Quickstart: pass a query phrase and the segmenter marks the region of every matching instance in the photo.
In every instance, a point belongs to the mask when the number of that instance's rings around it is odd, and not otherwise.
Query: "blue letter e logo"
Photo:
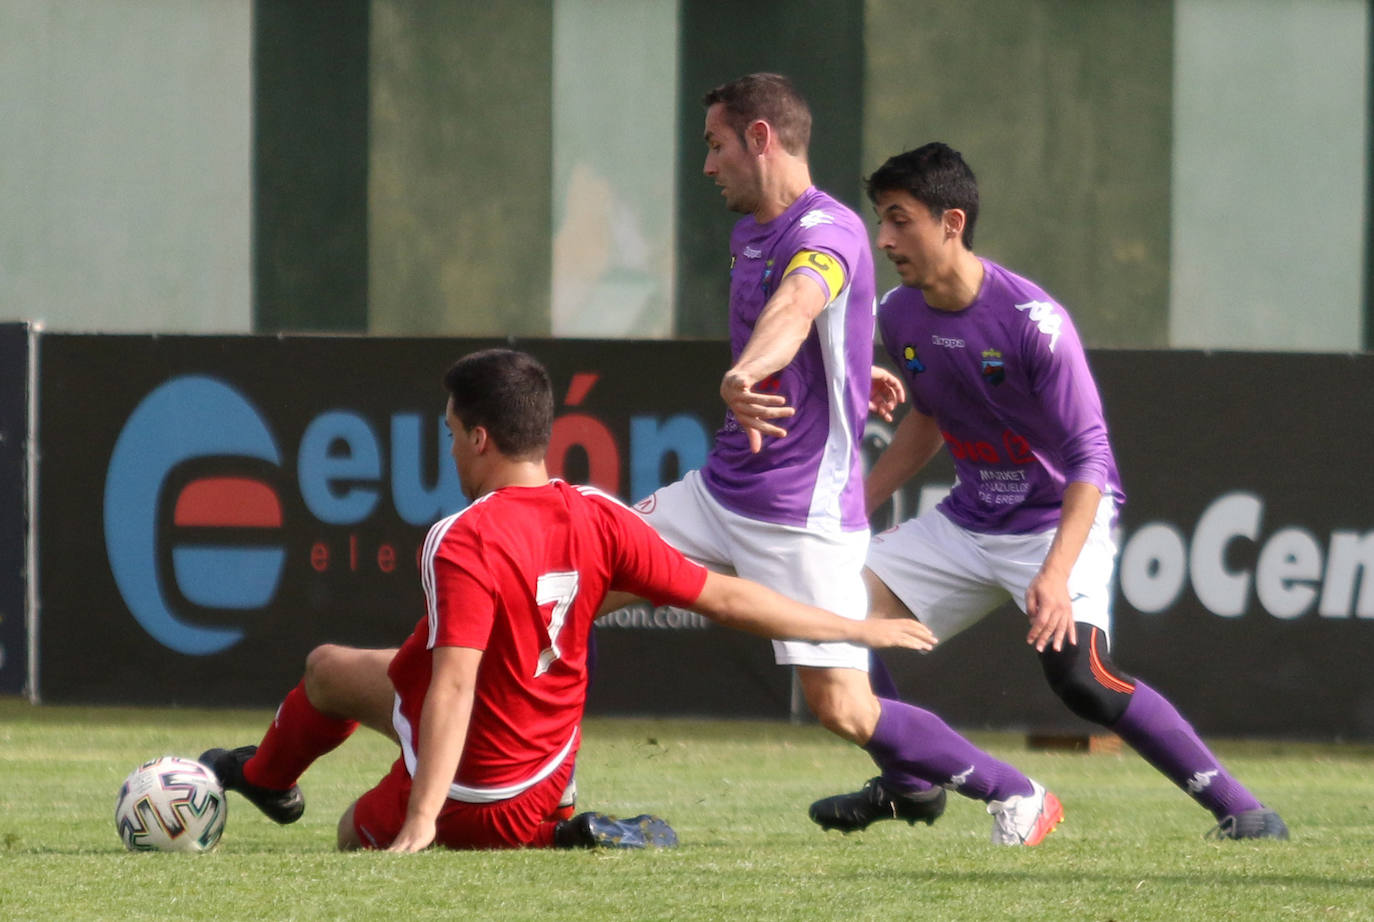
[[[280,453],[270,432],[254,406],[234,388],[212,377],[190,375],[172,378],[151,392],[131,414],[114,446],[105,485],[104,528],[108,557],[117,587],[136,620],[155,639],[172,650],[189,655],[210,655],[232,646],[244,637],[243,629],[188,624],[173,613],[159,575],[159,499],[170,472],[187,461],[208,457],[250,458],[280,466]],[[283,547],[223,547],[209,546],[173,547],[174,575],[183,597],[198,605],[232,609],[260,608],[274,596],[286,557]],[[268,485],[248,478],[214,477],[191,482],[174,499],[178,524],[281,526],[280,500]]]

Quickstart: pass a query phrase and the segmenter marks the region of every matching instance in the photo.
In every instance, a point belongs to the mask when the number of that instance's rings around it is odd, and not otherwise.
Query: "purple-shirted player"
[[[919,618],[941,640],[960,632],[1012,597],[1029,617],[1028,643],[1037,650],[1049,685],[1075,714],[1112,730],[1217,818],[1216,834],[1226,839],[1287,838],[1286,824],[1231,776],[1172,705],[1145,683],[1118,670],[1109,654],[1111,580],[1117,552],[1110,531],[1124,499],[1097,390],[1075,328],[1065,310],[1038,286],[971,252],[979,199],[975,177],[958,152],[934,142],[889,159],[867,182],[879,219],[878,245],[895,266],[903,284],[883,297],[877,317],[884,344],[903,376],[913,404],[865,482],[866,507],[874,510],[945,445],[953,456],[958,481],[940,506],[873,539],[865,570],[872,616]],[[929,789],[925,778],[886,770],[861,791],[813,803],[811,817],[826,828],[856,829],[914,808]],[[868,748],[901,750],[917,730],[885,712]],[[889,408],[900,401],[901,382],[875,370],[875,381],[886,384]]]
[[[814,605],[857,619],[866,617],[867,599],[862,573],[869,542],[860,447],[870,396],[875,304],[872,254],[865,226],[853,211],[811,185],[807,156],[811,119],[807,104],[785,77],[756,73],[719,87],[705,96],[705,174],[715,180],[730,210],[743,214],[731,237],[730,333],[733,363],[720,384],[728,411],[705,466],[643,500],[636,508],[677,549],[710,567],[732,571]],[[964,779],[958,790],[987,802],[995,819],[993,841],[1015,845],[1036,845],[1063,815],[1056,800],[1014,767],[995,760],[956,734],[934,715],[902,702],[878,700],[868,680],[868,651],[849,644],[774,641],[776,662],[795,667],[807,705],[828,730],[864,746],[883,715],[894,715],[913,731],[912,752],[868,749],[884,773],[952,785],[970,764],[980,766],[978,777]],[[945,789],[936,786],[918,797],[920,806],[902,817],[930,822],[944,809]]]
[[[721,188],[727,207],[744,215],[731,234],[729,323],[733,364],[724,376],[720,391],[728,409],[705,465],[641,501],[636,508],[673,546],[708,566],[733,571],[850,618],[865,618],[866,601],[861,574],[869,536],[864,508],[860,444],[868,403],[875,306],[872,255],[864,224],[853,211],[811,185],[806,157],[811,119],[807,104],[784,76],[757,73],[714,89],[705,99],[706,174]],[[867,687],[867,651],[851,644],[774,643],[778,663],[802,666],[802,690],[818,715],[836,674],[853,673],[852,685]]]

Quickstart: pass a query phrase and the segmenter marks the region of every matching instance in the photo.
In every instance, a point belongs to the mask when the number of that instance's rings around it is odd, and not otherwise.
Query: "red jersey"
[[[462,511],[431,527],[420,561],[428,612],[395,656],[388,673],[398,695],[393,718],[407,769],[414,775],[422,706],[430,683],[433,647],[460,646],[484,650],[467,738],[450,797],[466,802],[486,802],[511,798],[549,775],[576,752],[587,686],[586,653],[593,620],[609,589],[629,591],[659,604],[691,605],[699,595],[708,573],[668,545],[628,507],[597,490],[556,480],[538,487],[508,487],[483,496]]]

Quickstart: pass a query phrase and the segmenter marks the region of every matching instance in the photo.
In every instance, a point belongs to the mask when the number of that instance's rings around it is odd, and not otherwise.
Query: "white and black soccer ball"
[[[227,802],[224,790],[213,772],[197,761],[175,756],[164,756],[141,764],[129,774],[120,789],[115,808],[116,829],[127,849],[134,851],[204,852],[214,848],[222,835],[227,815]]]

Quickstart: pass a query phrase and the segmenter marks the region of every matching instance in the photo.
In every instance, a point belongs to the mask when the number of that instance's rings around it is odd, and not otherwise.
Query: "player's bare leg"
[[[868,617],[903,618],[915,618],[914,614],[873,571],[865,567],[862,573],[869,600]]]
[[[860,746],[867,744],[877,724],[881,710],[879,700],[873,693],[868,673],[854,669],[798,667],[798,675],[808,707],[826,729]],[[911,611],[873,574],[865,568],[863,575],[869,598],[869,618],[913,618]]]
[[[304,683],[306,694],[311,704],[324,715],[341,720],[352,720],[379,732],[393,740],[397,739],[391,720],[395,692],[386,671],[397,652],[395,648],[375,650],[327,644],[316,648],[307,656]]]
[[[640,597],[628,592],[618,591],[611,591],[606,594],[604,601],[597,611],[597,618],[636,602],[643,601]]]
[[[862,747],[868,745],[881,716],[882,704],[873,693],[867,673],[853,669],[826,669],[799,667],[798,674],[808,705],[821,723],[830,731]],[[810,807],[810,817],[825,828],[837,828],[847,831],[864,828],[877,818],[905,818],[910,823],[921,821],[931,824],[944,811],[946,791],[914,777],[911,791],[885,787],[881,776],[867,783],[861,792],[819,800]]]
[[[861,791],[825,798],[812,804],[809,812],[812,819],[826,829],[837,828],[846,832],[864,828],[875,820],[885,818],[904,818],[911,824],[920,821],[931,824],[943,813],[946,799],[944,790],[914,776],[886,779],[881,775],[868,781]],[[865,567],[863,574],[869,597],[869,617],[911,618],[913,613],[879,580]],[[879,720],[881,704],[872,691],[871,676],[862,675],[871,703],[860,734],[848,735],[835,729],[831,730],[863,747],[869,740]],[[813,713],[820,715],[816,705],[812,704]]]
[[[866,672],[858,669],[797,667],[798,676],[808,707],[824,727],[839,736],[862,747],[871,736],[879,718],[880,708],[877,698],[873,695]]]

